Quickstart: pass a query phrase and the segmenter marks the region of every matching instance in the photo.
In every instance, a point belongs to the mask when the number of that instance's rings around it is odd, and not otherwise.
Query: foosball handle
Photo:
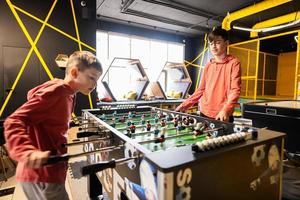
[[[78,132],[77,134],[77,138],[89,137],[92,136],[99,135],[99,133],[97,132],[93,132],[88,131],[84,132]]]
[[[65,155],[59,155],[61,156],[56,155],[52,156],[49,157],[46,163],[42,164],[45,165],[49,165],[57,163],[63,161],[68,161],[69,157],[69,155],[67,154],[63,154]]]
[[[104,162],[97,163],[85,166],[81,168],[81,172],[83,176],[89,175],[90,174],[94,174],[100,171],[110,168],[115,168],[116,164],[116,162],[113,158],[113,160]]]

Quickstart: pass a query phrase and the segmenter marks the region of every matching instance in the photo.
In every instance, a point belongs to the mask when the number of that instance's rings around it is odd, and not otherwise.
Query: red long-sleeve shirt
[[[51,151],[51,154],[56,155],[60,155],[66,153],[67,149],[62,147],[62,143],[66,143],[66,134],[68,129],[68,125],[70,120],[74,105],[74,100],[75,92],[62,80],[58,79],[54,79],[34,88],[28,92],[28,101],[19,108],[5,120],[4,126],[5,130],[5,135],[10,157],[19,162],[18,163],[16,174],[17,180],[23,182],[36,182],[59,183],[64,183],[65,181],[67,167],[67,163],[63,162],[39,168],[29,168],[23,165],[23,161],[27,158],[29,154],[36,150],[45,151]]]
[[[240,94],[241,86],[241,66],[239,60],[233,56],[228,55],[220,62],[216,62],[215,59],[211,59],[206,65],[202,77],[199,88],[187,99],[180,106],[185,109],[186,109],[192,106],[200,100],[200,111],[205,115],[214,119],[220,111],[224,111],[230,115],[233,113],[234,107],[238,100]]]

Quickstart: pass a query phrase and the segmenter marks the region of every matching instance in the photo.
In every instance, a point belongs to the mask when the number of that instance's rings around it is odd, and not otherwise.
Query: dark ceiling
[[[140,26],[152,29],[157,29],[163,31],[174,32],[186,35],[202,35],[202,34],[210,31],[214,26],[220,26],[224,18],[228,14],[263,1],[261,0],[178,0],[174,1],[168,0],[97,0],[97,17],[101,20],[112,21],[120,23],[129,23],[135,26]],[[300,0],[292,0],[292,1],[256,14],[251,15],[232,22],[232,25],[236,25],[250,28],[255,24],[262,21],[300,10]]]

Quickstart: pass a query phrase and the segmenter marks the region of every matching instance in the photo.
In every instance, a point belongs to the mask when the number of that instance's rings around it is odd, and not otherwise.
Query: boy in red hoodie
[[[65,189],[65,182],[67,166],[67,162],[61,162],[56,164],[44,166],[43,165],[51,155],[61,155],[66,153],[68,150],[61,145],[67,142],[66,135],[73,110],[75,102],[75,94],[78,92],[88,95],[93,91],[102,72],[102,67],[100,63],[92,53],[85,51],[77,51],[70,56],[67,63],[65,77],[63,80],[59,79],[54,79],[47,82],[30,90],[27,97],[28,101],[25,103],[6,119],[4,124],[6,141],[11,158],[19,162],[16,171],[16,178],[22,187],[27,198],[31,200],[49,199],[62,200],[69,199]]]
[[[217,28],[211,32],[208,37],[210,50],[214,58],[212,59],[206,64],[199,87],[193,94],[174,110],[184,112],[190,107],[199,102],[201,115],[202,116],[228,122],[233,122],[233,116],[232,116],[234,107],[238,100],[241,88],[241,65],[239,60],[233,56],[227,54],[227,47],[229,43],[228,39],[228,35],[226,31],[220,28]]]

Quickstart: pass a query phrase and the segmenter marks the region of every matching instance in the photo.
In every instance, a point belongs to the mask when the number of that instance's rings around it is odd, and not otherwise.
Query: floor
[[[5,182],[4,177],[0,172],[0,200],[26,200],[26,196],[25,198],[23,191],[17,183],[14,175],[15,173],[14,168],[15,167],[11,166],[8,174],[8,178]],[[73,174],[69,168],[67,175],[66,184],[66,189],[69,195],[70,199],[71,200],[87,200],[89,199],[87,189],[87,178],[83,177],[79,179],[75,179],[73,178]],[[67,152],[74,154],[81,152],[82,152],[82,147],[83,146],[79,145],[77,146],[69,147]],[[69,143],[73,141],[72,140],[76,138],[76,134],[79,130],[75,127],[76,128],[71,128],[69,131]],[[73,158],[68,161],[71,163],[82,161],[83,157],[79,157],[77,158]],[[14,190],[12,194],[7,194],[12,192],[12,191],[14,187]],[[4,158],[7,159],[7,157]],[[80,190],[77,189],[80,188]]]

